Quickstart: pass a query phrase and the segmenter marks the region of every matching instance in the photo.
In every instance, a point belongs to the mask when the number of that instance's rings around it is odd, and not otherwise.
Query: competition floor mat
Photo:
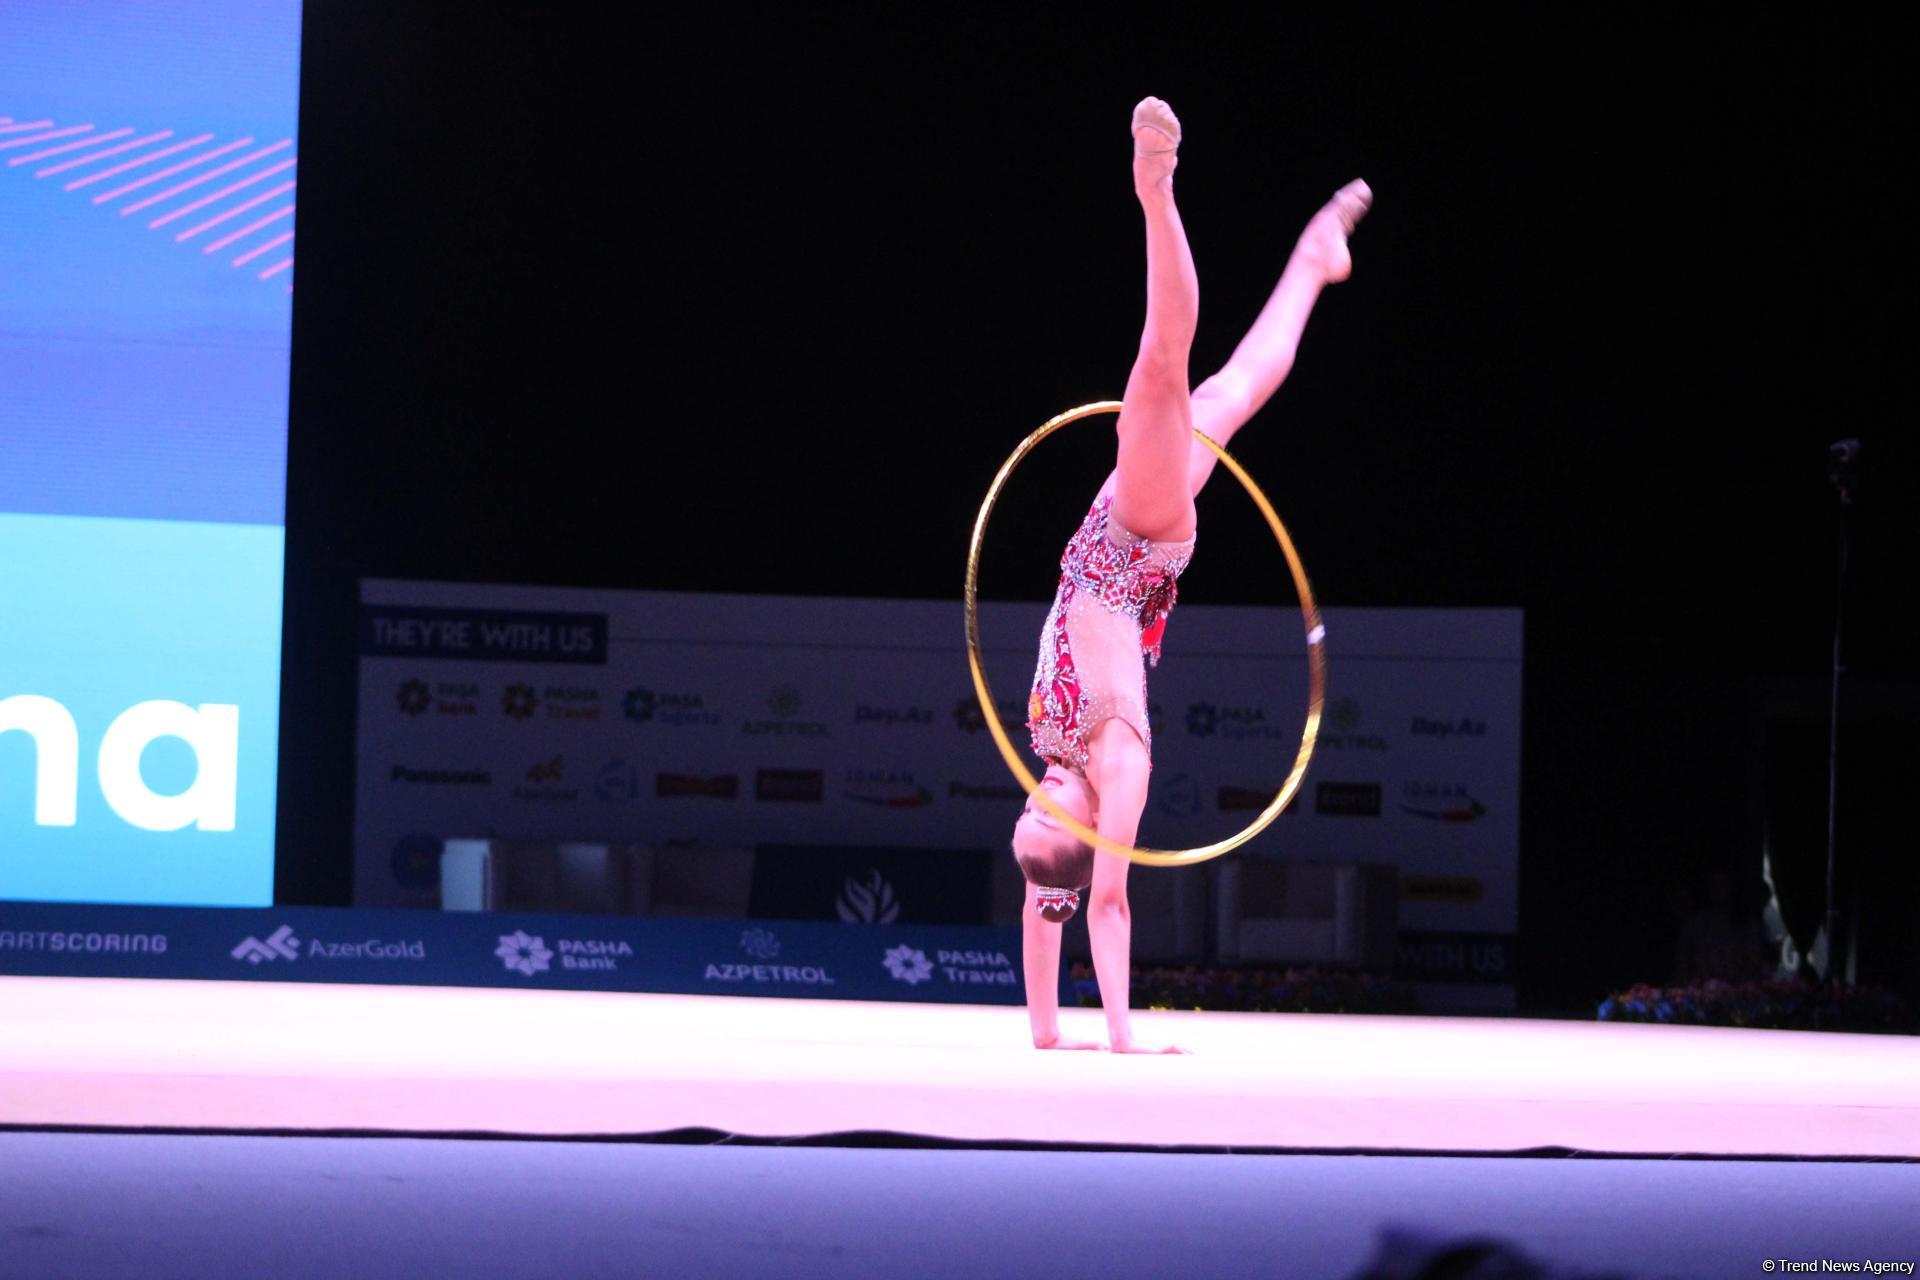
[[[372,986],[5,977],[0,984],[0,1126],[211,1131],[645,1137],[699,1130],[771,1140],[886,1135],[935,1143],[1153,1149],[1503,1153],[1545,1150],[1646,1155],[1920,1158],[1920,1038],[1519,1019],[1141,1012],[1134,1017],[1140,1039],[1182,1044],[1190,1057],[1034,1051],[1021,1009],[863,1002]],[[1099,1012],[1069,1009],[1062,1019],[1068,1034],[1101,1035]]]

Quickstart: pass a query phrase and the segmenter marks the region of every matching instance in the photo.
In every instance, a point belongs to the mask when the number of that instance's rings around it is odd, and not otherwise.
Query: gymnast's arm
[[[1058,978],[1063,925],[1042,918],[1037,908],[1035,886],[1028,882],[1022,914],[1023,928],[1023,965],[1030,1022],[1034,1046],[1039,1049],[1084,1050],[1101,1048],[1096,1042],[1070,1039],[1061,1036],[1058,1024]]]
[[[1087,910],[1092,954],[1113,1051],[1122,1052],[1132,1049],[1130,1017],[1130,910],[1125,886],[1130,863],[1121,856],[1096,849],[1094,875]],[[1100,798],[1096,829],[1103,837],[1125,845],[1134,846],[1148,793],[1150,758],[1141,737],[1123,720],[1115,716],[1097,728],[1090,743],[1088,778]]]

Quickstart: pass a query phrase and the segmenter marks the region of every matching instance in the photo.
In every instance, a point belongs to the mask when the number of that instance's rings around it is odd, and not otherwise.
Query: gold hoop
[[[1316,742],[1326,686],[1325,632],[1306,573],[1289,535],[1266,496],[1232,455],[1196,427],[1193,432],[1219,459],[1247,491],[1273,531],[1289,566],[1301,602],[1309,657],[1309,705],[1300,747],[1292,769],[1275,797],[1248,827],[1227,839],[1188,850],[1160,850],[1128,846],[1107,838],[1066,814],[1044,791],[1010,740],[1000,720],[987,680],[980,648],[977,614],[978,571],[985,529],[1001,491],[1012,472],[1041,441],[1064,426],[1100,413],[1119,413],[1121,401],[1102,401],[1075,407],[1048,420],[1021,442],[998,471],[978,512],[969,548],[965,588],[966,638],[972,678],[991,735],[1016,779],[1049,813],[1088,844],[1143,865],[1169,866],[1199,863],[1235,849],[1266,828],[1293,798],[1305,774]]]

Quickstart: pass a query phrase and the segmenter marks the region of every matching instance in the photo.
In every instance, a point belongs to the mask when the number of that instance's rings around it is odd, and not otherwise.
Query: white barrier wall
[[[651,593],[389,581],[364,582],[358,749],[356,903],[373,906],[437,906],[438,840],[450,836],[747,846],[765,843],[1003,849],[1022,795],[983,728],[966,665],[959,603]],[[1308,861],[1382,861],[1401,871],[1401,926],[1463,951],[1436,964],[1486,967],[1472,949],[1512,941],[1517,911],[1522,622],[1519,610],[1334,610],[1327,611],[1330,690],[1318,748],[1300,796],[1251,848],[1265,856]],[[1285,776],[1301,739],[1307,669],[1298,611],[1180,604],[1170,620],[1163,663],[1151,673],[1155,775],[1142,841],[1177,848],[1220,838],[1250,821]],[[1024,748],[1024,711],[1045,605],[991,603],[980,609],[991,682],[1010,731]]]

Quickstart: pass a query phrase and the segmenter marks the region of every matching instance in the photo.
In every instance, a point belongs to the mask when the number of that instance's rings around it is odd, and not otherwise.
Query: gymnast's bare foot
[[[1181,127],[1171,108],[1164,101],[1154,97],[1141,99],[1134,109],[1131,128],[1134,142],[1134,173],[1136,189],[1143,194],[1150,190],[1169,187],[1172,174],[1177,163],[1177,151],[1181,138]]]
[[[1313,217],[1299,239],[1295,252],[1302,260],[1317,268],[1326,282],[1333,283],[1347,280],[1352,266],[1347,240],[1369,209],[1372,201],[1372,189],[1362,180],[1356,179],[1340,189]]]

